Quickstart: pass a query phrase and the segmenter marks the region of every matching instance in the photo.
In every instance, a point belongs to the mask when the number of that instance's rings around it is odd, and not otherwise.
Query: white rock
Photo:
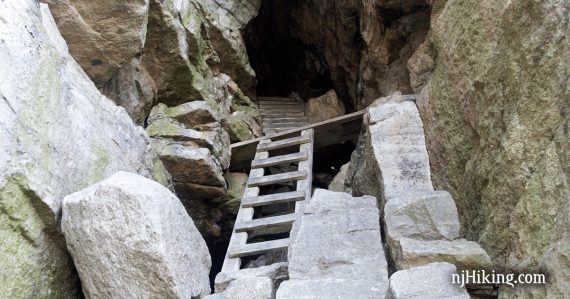
[[[230,283],[236,280],[244,278],[253,277],[266,277],[271,279],[275,285],[275,288],[282,281],[288,278],[288,264],[282,262],[256,268],[249,268],[241,269],[237,271],[223,272],[218,273],[215,280],[215,284],[216,292],[219,293],[224,292],[228,287]]]
[[[364,121],[364,129],[356,149],[351,159],[350,167],[348,171],[353,194],[358,196],[366,194],[373,195],[379,198],[382,204],[394,196],[412,191],[433,191],[428,157],[422,123],[417,108],[412,101],[405,100],[397,94],[386,98],[381,98],[372,104],[367,110]]]
[[[277,293],[277,298],[321,297],[328,298],[328,294],[339,294],[329,298],[337,298],[351,296],[364,296],[361,298],[383,298],[387,287],[387,265],[381,242],[379,219],[379,214],[375,198],[369,196],[355,198],[345,193],[317,189],[311,200],[306,206],[295,238],[289,249],[289,271],[290,281],[282,283]]]
[[[208,296],[204,299],[271,299],[275,297],[275,290],[274,285],[271,279],[267,277],[244,277],[231,281],[228,285],[224,292]]]
[[[444,191],[420,191],[400,195],[392,198],[386,203],[384,211],[384,220],[387,240],[390,248],[396,247],[395,242],[404,237],[420,240],[453,240],[459,238],[460,225],[457,210],[454,202],[450,194]]]
[[[327,279],[303,280],[292,280],[283,282],[277,292],[277,298],[308,299],[352,299],[356,298],[361,299],[373,299],[384,298],[388,282],[384,282],[381,284],[374,280],[333,279],[329,278]]]
[[[89,298],[191,298],[208,295],[210,291],[208,276],[211,264],[210,258],[206,244],[178,199],[166,188],[155,182],[131,173],[119,172],[109,178],[85,189],[65,197],[63,206],[62,229],[67,241],[67,245],[79,273],[85,295]]]
[[[4,207],[0,213],[0,227],[5,228],[2,232],[2,240],[18,250],[12,251],[3,246],[0,252],[0,267],[5,275],[0,290],[0,298],[60,297],[75,297],[78,291],[77,276],[63,242],[63,237],[58,232],[58,219],[61,212],[61,202],[64,196],[97,182],[121,170],[137,173],[151,178],[151,159],[148,149],[148,138],[142,128],[135,126],[126,112],[101,94],[81,68],[70,55],[46,4],[33,0],[0,1],[0,198],[9,200],[13,209]],[[23,192],[17,194],[12,187]]]
[[[447,263],[430,263],[430,264],[406,270],[396,272],[390,277],[389,284],[389,288],[386,299],[468,299],[470,298],[465,288],[461,288],[459,284],[452,284],[452,275],[457,273],[455,265]]]
[[[451,241],[422,241],[405,238],[401,238],[393,256],[395,260],[395,265],[398,270],[408,269],[419,266],[426,265],[433,262],[447,262],[455,265],[459,270],[479,270],[483,269],[487,270],[491,268],[491,261],[487,253],[477,243],[463,239],[459,239]]]

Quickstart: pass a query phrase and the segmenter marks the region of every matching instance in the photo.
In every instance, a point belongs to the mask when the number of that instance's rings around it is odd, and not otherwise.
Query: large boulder
[[[65,197],[63,205],[62,230],[66,238],[66,242],[80,276],[84,293],[89,298],[193,298],[206,295],[210,293],[208,276],[211,262],[207,246],[177,197],[162,185],[132,173],[120,172],[94,185]]]
[[[0,191],[0,263],[1,273],[0,297],[7,298],[36,297],[75,297],[80,293],[78,279],[58,226],[63,197],[103,179],[120,170],[138,173],[147,177],[166,178],[160,167],[153,167],[149,151],[149,141],[143,129],[134,125],[126,112],[100,93],[81,68],[70,55],[47,6],[31,0],[0,2],[0,9],[0,99]]]
[[[385,258],[380,235],[379,214],[375,198],[369,196],[354,198],[346,193],[317,189],[312,198],[306,205],[298,230],[289,248],[289,272],[290,280],[282,283],[277,292],[277,298],[342,297],[357,296],[361,298],[383,298],[386,292],[388,280],[387,263]]]
[[[236,299],[240,298],[263,299],[275,298],[275,294],[282,281],[288,279],[288,274],[287,263],[275,263],[271,265],[255,268],[226,272],[221,272],[216,276],[215,283],[216,293],[206,299]]]
[[[305,106],[305,114],[311,123],[321,122],[329,119],[344,115],[345,113],[345,109],[344,105],[337,95],[334,90],[331,90],[319,97],[309,99]]]
[[[218,84],[214,78],[217,73],[224,73],[233,78],[241,90],[252,97],[255,85],[255,75],[249,63],[240,30],[252,18],[256,15],[261,1],[249,1],[245,4],[234,1],[166,1],[150,0],[147,41],[143,50],[142,62],[144,67],[149,70],[157,84],[159,100],[172,106],[193,100],[203,99],[215,105],[216,100],[214,96],[217,89],[224,88],[223,84]]]
[[[429,191],[425,192],[412,192],[393,198],[386,203],[384,211],[384,219],[387,242],[390,243],[390,248],[396,247],[396,244],[402,237],[423,240],[453,240],[459,238],[460,226],[456,208],[453,200],[448,192],[442,191]]]
[[[256,16],[261,5],[261,0],[246,1],[234,0],[215,0],[213,1],[196,1],[202,5],[205,12],[205,24],[208,34],[209,40],[214,50],[218,55],[218,59],[212,62],[212,67],[221,69],[225,73],[230,76],[245,93],[249,96],[255,95],[255,88],[256,82],[255,73],[249,63],[248,55],[246,49],[241,33],[252,18]]]
[[[49,5],[61,33],[68,45],[72,55],[94,82],[100,86],[110,80],[117,70],[130,64],[132,58],[140,53],[145,43],[147,28],[149,0],[114,0],[96,1],[74,0],[43,0]]]
[[[563,0],[533,1],[484,0],[480,1],[436,1],[432,15],[431,28],[428,40],[434,63],[430,79],[423,89],[418,105],[424,123],[435,185],[450,192],[455,198],[464,232],[469,239],[478,240],[500,267],[521,272],[534,271],[548,256],[565,255],[570,245],[550,247],[570,234],[568,197],[570,193],[570,139],[567,132],[570,126],[568,76],[570,49],[567,26],[570,13],[570,2]],[[558,298],[559,290],[570,287],[570,281],[559,280],[547,289],[546,297]],[[554,277],[563,277],[568,274],[565,268],[552,267]]]
[[[456,267],[448,263],[431,263],[427,265],[395,272],[390,278],[389,283],[389,288],[386,299],[418,299],[425,298],[458,299],[469,299],[470,297],[465,288],[457,284],[452,284],[452,275],[457,274]]]
[[[457,239],[452,241],[440,240],[424,241],[405,238],[401,238],[395,249],[395,253],[393,257],[395,265],[398,270],[409,269],[415,267],[429,264],[435,262],[447,262],[455,265],[459,270],[490,270],[492,265],[488,254],[477,243],[463,239]]]
[[[350,186],[354,195],[359,196],[367,194],[376,196],[380,201],[382,210],[385,202],[391,197],[411,191],[433,191],[428,154],[426,149],[422,123],[415,105],[413,101],[406,100],[399,94],[395,94],[389,97],[378,99],[367,109],[364,118],[363,130],[356,149],[352,155],[346,185]]]
[[[203,99],[215,105],[215,101],[212,96],[214,87],[212,83],[213,75],[206,62],[213,56],[211,46],[201,37],[207,34],[200,25],[204,20],[200,5],[194,1],[150,0],[147,36],[141,60],[143,65],[152,75],[158,89],[158,100],[167,104],[171,107],[189,101]]]

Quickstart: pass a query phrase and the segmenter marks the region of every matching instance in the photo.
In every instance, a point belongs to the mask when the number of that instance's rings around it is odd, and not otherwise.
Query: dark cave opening
[[[322,55],[313,47],[306,45],[292,35],[290,26],[292,17],[290,13],[291,7],[296,5],[297,0],[270,0],[262,2],[258,16],[249,23],[244,34],[244,38],[251,66],[255,70],[258,82],[257,87],[257,96],[287,96],[293,92],[298,93],[304,100],[321,95],[334,88],[329,69]]]

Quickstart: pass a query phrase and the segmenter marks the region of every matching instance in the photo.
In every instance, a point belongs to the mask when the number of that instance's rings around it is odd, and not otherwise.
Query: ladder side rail
[[[238,248],[244,246],[247,242],[248,236],[248,232],[236,232],[235,227],[232,233],[222,268],[221,272],[225,272],[238,271],[241,266],[241,260],[239,257],[235,258],[231,258],[229,255],[232,248]],[[251,169],[247,185],[242,198],[245,197],[254,197],[259,195],[259,187],[250,187],[249,182],[251,179],[261,177],[264,175],[264,168],[260,168],[256,169]],[[240,208],[237,215],[235,223],[247,222],[252,220],[254,215],[254,208],[243,208],[240,203]],[[263,159],[268,158],[269,154],[267,151],[257,152],[254,159]],[[264,144],[270,142],[269,140],[262,140],[259,144]]]

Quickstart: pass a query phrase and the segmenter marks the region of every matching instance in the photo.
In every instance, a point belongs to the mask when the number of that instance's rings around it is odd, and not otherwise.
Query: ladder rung
[[[259,102],[289,102],[287,101],[293,102],[297,102],[296,100],[288,97],[260,97],[259,100]]]
[[[295,171],[265,176],[252,178],[248,182],[248,187],[255,187],[280,183],[300,180],[305,179],[307,175],[306,171]]]
[[[252,161],[251,168],[260,168],[272,166],[281,164],[286,163],[291,163],[296,162],[303,161],[308,159],[308,154],[305,152],[299,152],[295,153],[283,155],[262,159]]]
[[[300,103],[296,102],[273,102],[269,101],[271,102],[260,102],[259,105],[261,107],[288,107],[295,106],[293,107],[301,106]]]
[[[282,111],[291,110],[304,111],[306,110],[302,107],[297,106],[299,105],[278,105],[274,104],[276,105],[260,105],[259,108],[261,110],[272,110]]]
[[[276,123],[287,123],[304,122],[308,122],[308,119],[305,117],[298,117],[296,118],[267,118],[263,119],[263,123],[265,124]]]
[[[291,192],[287,192],[272,194],[253,197],[244,197],[241,203],[243,208],[245,208],[275,204],[296,201],[305,200],[305,191],[293,191]]]
[[[274,150],[288,147],[303,144],[310,142],[310,138],[309,138],[305,136],[297,136],[299,137],[295,137],[277,141],[267,143],[258,145],[257,150],[258,152]]]
[[[250,221],[238,223],[235,224],[235,232],[244,232],[272,227],[290,225],[296,220],[297,216],[294,212],[290,214],[282,215],[252,220]]]
[[[283,111],[285,112],[277,111],[269,111],[271,112],[265,111],[260,111],[262,118],[281,117],[303,117],[305,116],[304,112],[291,112]]]
[[[285,128],[300,127],[308,125],[308,122],[291,122],[293,123],[286,122],[283,122],[279,123],[264,123],[263,126],[265,128],[273,128],[277,127],[281,128]]]
[[[235,249],[231,250],[229,255],[231,259],[232,258],[255,255],[269,252],[278,250],[287,249],[289,244],[289,238],[285,238],[287,239],[282,239],[262,242],[242,245],[242,246]]]

